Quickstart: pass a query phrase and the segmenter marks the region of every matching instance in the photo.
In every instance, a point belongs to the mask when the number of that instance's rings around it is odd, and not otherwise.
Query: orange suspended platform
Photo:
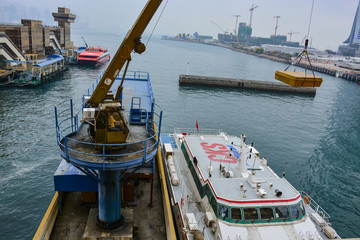
[[[323,81],[321,77],[318,77],[312,74],[306,74],[305,72],[301,72],[281,71],[276,71],[275,74],[275,79],[290,85],[294,87],[320,87]]]

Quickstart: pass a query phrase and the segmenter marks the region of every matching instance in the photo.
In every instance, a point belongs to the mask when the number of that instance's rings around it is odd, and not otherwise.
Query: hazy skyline
[[[285,35],[289,36],[289,32],[300,32],[292,35],[292,41],[301,42],[308,30],[312,0],[297,1],[293,0],[228,0],[217,1],[210,0],[169,0],[165,10],[154,32],[158,35],[175,35],[179,33],[192,33],[197,32],[203,35],[210,35],[216,38],[221,30],[209,21],[213,21],[227,32],[234,32],[236,19],[232,15],[241,15],[239,22],[249,23],[250,14],[249,10],[253,4],[260,6],[254,10],[252,25],[253,31],[252,36],[267,37],[274,33],[276,20],[273,16],[280,16],[278,26],[277,35]],[[88,1],[82,0],[73,1],[69,0],[39,0],[35,1],[17,0],[0,0],[0,22],[10,21],[20,23],[20,18],[30,18],[43,20],[45,24],[53,25],[51,12],[56,12],[58,7],[68,7],[77,17],[74,31],[81,31],[81,27],[87,27],[95,30],[108,31],[116,33],[123,33],[128,31],[146,3],[146,0],[133,0],[129,1],[119,0]],[[315,0],[309,40],[312,40],[312,46],[323,50],[328,49],[337,50],[338,46],[349,36],[359,0]],[[166,2],[165,0],[145,32],[151,32]],[[17,11],[17,14],[9,13],[9,11]]]

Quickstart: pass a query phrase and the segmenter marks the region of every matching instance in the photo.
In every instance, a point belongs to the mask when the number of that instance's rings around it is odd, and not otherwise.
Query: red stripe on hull
[[[78,62],[81,65],[98,65],[102,64],[107,61],[110,60],[110,55],[107,56],[96,60],[83,59],[79,59]]]

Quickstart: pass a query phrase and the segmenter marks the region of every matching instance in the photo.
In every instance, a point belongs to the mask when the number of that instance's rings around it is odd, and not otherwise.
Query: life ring
[[[305,204],[309,204],[310,201],[309,198],[310,197],[304,196],[303,200]]]

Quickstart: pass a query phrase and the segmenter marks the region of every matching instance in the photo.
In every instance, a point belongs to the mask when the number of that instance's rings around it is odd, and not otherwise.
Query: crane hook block
[[[138,41],[135,46],[134,49],[135,52],[139,54],[143,53],[146,49],[146,47],[142,42]]]

